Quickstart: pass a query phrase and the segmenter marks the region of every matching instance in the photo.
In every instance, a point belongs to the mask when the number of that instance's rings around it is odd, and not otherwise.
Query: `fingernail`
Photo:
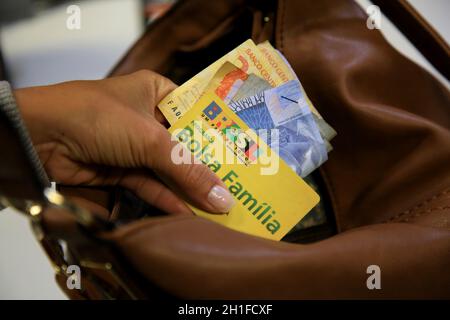
[[[229,192],[229,191],[222,187],[218,185],[215,185],[210,191],[208,195],[208,200],[213,207],[218,211],[222,213],[226,213],[229,212],[234,205],[234,200],[232,196]]]

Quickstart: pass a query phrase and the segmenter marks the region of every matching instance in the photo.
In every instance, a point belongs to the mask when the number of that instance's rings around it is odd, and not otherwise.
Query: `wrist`
[[[35,146],[52,142],[54,134],[53,132],[54,128],[52,121],[52,112],[54,112],[52,106],[46,106],[44,102],[47,94],[42,87],[33,87],[31,88],[27,88],[14,90],[14,95],[16,103],[26,127],[27,127],[31,140]]]

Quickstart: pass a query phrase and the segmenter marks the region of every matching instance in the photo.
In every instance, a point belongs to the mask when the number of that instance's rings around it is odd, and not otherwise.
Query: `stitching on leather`
[[[408,219],[416,218],[425,214],[429,214],[434,211],[442,211],[450,209],[450,206],[437,206],[439,207],[435,207],[416,213],[416,214],[405,217],[398,221],[402,221],[406,222],[410,220]]]
[[[411,214],[429,203],[440,198],[441,198],[450,193],[450,189],[446,189],[446,190],[434,195],[415,206],[414,207],[404,211],[384,221],[385,222],[390,222],[394,220],[398,219],[406,215]]]

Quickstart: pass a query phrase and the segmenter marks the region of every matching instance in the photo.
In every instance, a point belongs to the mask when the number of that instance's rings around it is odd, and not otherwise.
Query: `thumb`
[[[154,123],[150,126],[151,130],[150,134],[145,134],[149,141],[148,151],[147,165],[169,186],[193,205],[206,211],[213,213],[228,213],[234,204],[234,199],[223,182],[206,165],[194,163],[193,156],[190,164],[176,164],[171,157],[173,148],[179,143],[172,140],[170,134],[161,124],[154,120],[149,120]]]

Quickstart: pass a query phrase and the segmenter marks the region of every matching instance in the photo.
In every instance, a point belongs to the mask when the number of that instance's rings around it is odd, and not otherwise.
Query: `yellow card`
[[[171,157],[179,157],[176,161],[183,159],[190,159],[192,153],[197,161],[203,162],[220,177],[234,197],[236,204],[228,215],[213,215],[191,206],[195,213],[200,216],[216,222],[238,231],[273,240],[279,240],[299,222],[319,201],[319,196],[273,151],[236,115],[229,108],[218,96],[212,93],[206,93],[176,124],[169,129],[173,138],[180,142],[180,149],[173,152]],[[188,153],[188,157],[183,157],[183,153]]]

